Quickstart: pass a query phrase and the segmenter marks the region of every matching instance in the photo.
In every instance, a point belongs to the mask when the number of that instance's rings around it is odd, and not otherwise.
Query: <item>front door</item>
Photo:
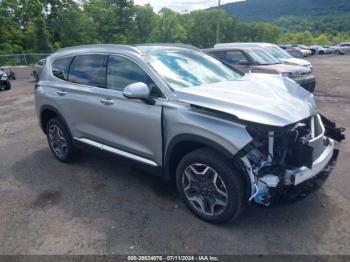
[[[162,136],[161,115],[163,96],[159,89],[141,67],[133,61],[126,57],[115,55],[111,55],[108,60],[106,88],[100,88],[96,93],[96,98],[99,105],[96,109],[95,115],[97,116],[95,124],[101,132],[93,138],[104,144],[154,161],[160,165],[162,162]],[[129,99],[123,96],[123,90],[126,86],[136,82],[142,82],[148,85],[152,90],[151,94],[157,102],[153,105],[147,104],[140,100]]]

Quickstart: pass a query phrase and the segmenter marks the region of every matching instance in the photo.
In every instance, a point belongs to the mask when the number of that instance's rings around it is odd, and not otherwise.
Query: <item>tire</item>
[[[73,144],[71,136],[68,130],[62,121],[58,118],[53,118],[48,121],[46,127],[46,131],[48,143],[52,153],[59,161],[64,162],[71,162],[76,157],[77,151]]]
[[[40,81],[39,80],[39,74],[38,76],[37,72],[33,72],[33,75],[36,82]]]
[[[217,224],[231,221],[238,217],[242,212],[246,202],[245,195],[243,177],[226,158],[215,151],[207,148],[201,148],[190,153],[183,157],[177,168],[176,177],[177,188],[181,197],[187,206],[195,215],[208,222]],[[213,204],[214,201],[217,200],[218,204]],[[198,174],[201,172],[206,174]]]
[[[6,87],[5,88],[6,90],[10,90],[11,88],[11,82],[9,81],[6,82]]]

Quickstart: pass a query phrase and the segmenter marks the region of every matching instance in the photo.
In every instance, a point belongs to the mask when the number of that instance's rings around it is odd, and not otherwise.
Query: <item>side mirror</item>
[[[137,82],[126,86],[123,91],[123,95],[127,98],[130,99],[139,99],[143,101],[148,104],[154,104],[155,102],[150,96],[150,91],[148,87],[145,83],[141,82]]]

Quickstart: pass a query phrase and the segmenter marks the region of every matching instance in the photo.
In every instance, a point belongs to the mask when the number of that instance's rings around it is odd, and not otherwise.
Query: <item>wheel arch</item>
[[[68,130],[70,137],[72,137],[70,130],[68,127],[67,123],[64,118],[62,114],[54,107],[49,105],[45,105],[40,108],[40,126],[44,133],[46,133],[46,126],[49,120],[55,117],[56,117],[61,120],[66,129]]]
[[[164,175],[167,180],[171,180],[175,179],[176,173],[176,167],[183,157],[185,155],[199,148],[206,147],[218,152],[225,157],[233,160],[234,156],[230,151],[221,145],[216,142],[204,137],[198,135],[190,134],[181,134],[183,135],[178,135],[171,140],[167,148],[164,160],[164,167],[163,169]]]

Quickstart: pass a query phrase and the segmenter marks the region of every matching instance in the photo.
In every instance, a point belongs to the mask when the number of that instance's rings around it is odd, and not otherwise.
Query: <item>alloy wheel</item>
[[[59,158],[64,158],[67,154],[68,149],[67,142],[65,138],[62,130],[59,126],[55,124],[51,124],[49,127],[48,132],[49,141],[52,149],[55,155]]]
[[[188,166],[185,170],[182,177],[182,185],[184,192],[185,196],[192,206],[194,208],[199,212],[207,216],[215,216],[219,215],[223,213],[228,203],[228,191],[224,182],[220,175],[212,168],[204,164],[199,163],[195,163]]]

